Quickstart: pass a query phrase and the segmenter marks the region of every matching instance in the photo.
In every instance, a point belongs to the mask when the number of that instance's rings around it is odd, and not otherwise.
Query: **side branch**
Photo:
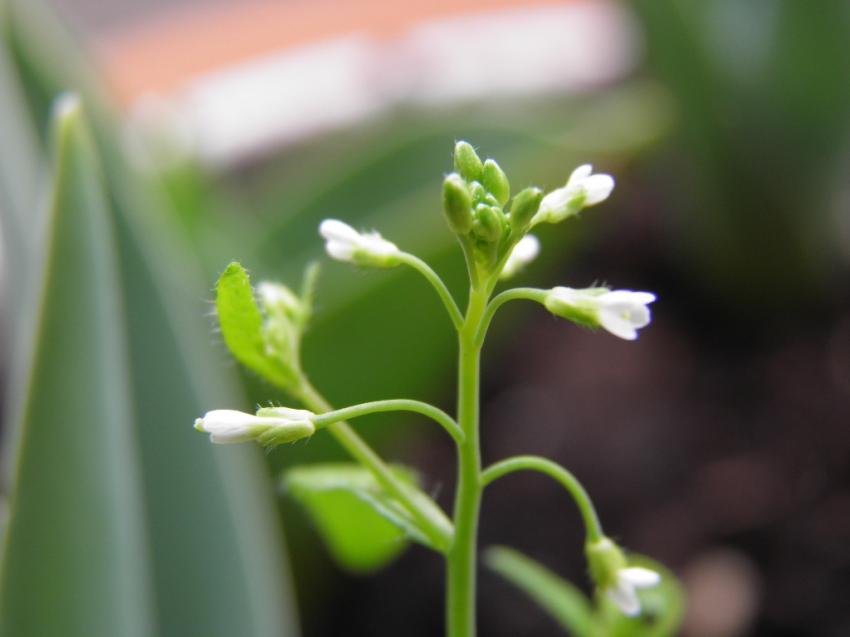
[[[441,425],[452,437],[458,443],[463,442],[465,436],[457,423],[445,412],[430,404],[419,401],[403,399],[391,399],[364,403],[324,413],[313,418],[314,425],[319,428],[341,421],[376,413],[402,411],[417,413],[427,417]]]
[[[399,255],[401,262],[411,267],[421,274],[433,287],[439,296],[445,307],[456,330],[460,330],[463,324],[463,316],[450,292],[440,277],[429,265],[419,258],[409,253],[404,252]]]
[[[529,300],[543,304],[547,292],[549,291],[535,288],[514,288],[502,292],[493,298],[487,306],[478,331],[475,337],[475,346],[481,347],[492,319],[498,309],[507,302],[514,300]]]
[[[589,542],[597,541],[603,537],[603,531],[594,507],[587,492],[574,475],[556,463],[541,457],[528,455],[512,457],[494,464],[483,471],[481,475],[482,486],[486,486],[497,479],[510,473],[523,470],[530,470],[539,472],[547,475],[559,483],[570,493],[578,508],[583,520]]]

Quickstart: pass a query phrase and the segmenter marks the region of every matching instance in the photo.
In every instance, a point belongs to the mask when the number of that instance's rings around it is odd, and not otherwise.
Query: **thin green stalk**
[[[480,480],[481,465],[479,435],[479,410],[480,344],[475,343],[487,302],[488,291],[472,287],[466,318],[459,333],[458,406],[458,422],[466,438],[458,445],[458,479],[455,498],[454,517],[455,532],[453,542],[447,555],[447,633],[449,637],[474,637],[476,629],[476,596],[477,530],[482,488]]]
[[[314,425],[318,428],[327,426],[340,421],[376,413],[398,411],[406,411],[421,414],[433,420],[442,426],[452,437],[456,442],[461,443],[465,437],[463,432],[453,418],[443,411],[427,403],[405,399],[391,399],[364,403],[324,413],[313,419]]]
[[[414,255],[407,253],[400,254],[400,260],[416,270],[433,286],[447,310],[451,320],[456,330],[461,330],[464,320],[463,316],[450,292],[443,281],[429,265],[419,258]]]
[[[556,463],[544,458],[535,456],[517,456],[496,463],[487,468],[481,475],[482,486],[486,486],[495,480],[510,473],[523,470],[531,470],[543,473],[557,481],[570,493],[578,508],[584,523],[588,542],[595,542],[604,537],[597,513],[587,492],[573,474]]]
[[[487,306],[484,316],[475,339],[476,346],[481,347],[492,319],[498,309],[506,303],[512,300],[531,300],[542,304],[548,291],[535,288],[514,288],[502,292],[492,299]]]
[[[452,543],[452,536],[445,526],[435,519],[431,513],[419,503],[405,484],[398,480],[387,465],[357,433],[344,420],[327,425],[327,429],[349,454],[370,471],[381,486],[405,507],[419,526],[437,548],[446,551]],[[333,408],[305,377],[300,387],[292,393],[302,401],[307,408],[316,413],[332,412]]]

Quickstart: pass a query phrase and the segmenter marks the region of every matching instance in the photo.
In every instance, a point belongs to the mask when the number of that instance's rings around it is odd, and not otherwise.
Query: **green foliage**
[[[93,145],[77,102],[66,96],[57,107],[55,185],[50,209],[45,271],[36,333],[37,341],[22,409],[19,449],[0,585],[0,635],[141,636],[156,633],[143,516],[141,483],[132,430],[131,393],[114,236]]]
[[[574,637],[592,637],[595,622],[590,601],[577,587],[555,575],[543,566],[518,552],[506,547],[492,547],[485,553],[485,561],[488,567],[522,590]]]
[[[280,357],[269,355],[263,317],[256,302],[248,273],[239,263],[234,262],[229,264],[219,278],[216,287],[216,309],[222,336],[229,350],[238,361],[270,382],[283,389],[288,389],[298,384],[298,376],[295,370]]]
[[[674,575],[660,564],[648,558],[633,554],[629,555],[629,565],[645,567],[659,573],[662,579],[659,585],[640,591],[642,615],[633,618],[627,617],[604,595],[598,595],[595,608],[586,596],[577,587],[556,575],[535,561],[512,549],[505,547],[492,547],[486,551],[485,560],[488,566],[525,593],[556,620],[572,637],[671,637],[677,634],[683,618],[684,596],[680,585]]]
[[[409,539],[431,547],[426,534],[419,528],[406,509],[383,490],[369,471],[358,464],[321,464],[304,466],[288,470],[283,481],[284,488],[307,509],[335,559],[344,567],[355,572],[373,571],[385,565],[403,551]],[[402,467],[393,467],[393,474],[406,485],[416,487],[415,472]]]

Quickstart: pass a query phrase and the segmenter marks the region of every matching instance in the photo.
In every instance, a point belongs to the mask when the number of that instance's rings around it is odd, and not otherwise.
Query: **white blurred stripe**
[[[620,6],[605,0],[581,0],[558,6],[541,6],[465,15],[422,23],[393,40],[381,40],[358,33],[293,49],[199,76],[174,96],[144,96],[130,115],[130,125],[164,129],[190,145],[207,162],[223,166],[324,131],[349,126],[383,110],[403,104],[446,105],[478,101],[485,98],[567,93],[612,81],[629,70],[637,57],[638,42],[630,16]]]

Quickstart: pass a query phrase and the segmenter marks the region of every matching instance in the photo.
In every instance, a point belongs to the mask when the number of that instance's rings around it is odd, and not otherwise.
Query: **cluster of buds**
[[[449,227],[460,239],[465,250],[478,270],[486,273],[498,270],[510,257],[529,227],[543,197],[542,191],[537,188],[527,188],[516,195],[507,209],[511,191],[508,178],[495,160],[489,159],[482,161],[472,146],[462,141],[456,144],[454,152],[454,172],[446,176],[443,187],[443,208]],[[519,255],[513,260],[506,276],[514,273],[536,256],[538,246],[534,238],[522,247]]]

